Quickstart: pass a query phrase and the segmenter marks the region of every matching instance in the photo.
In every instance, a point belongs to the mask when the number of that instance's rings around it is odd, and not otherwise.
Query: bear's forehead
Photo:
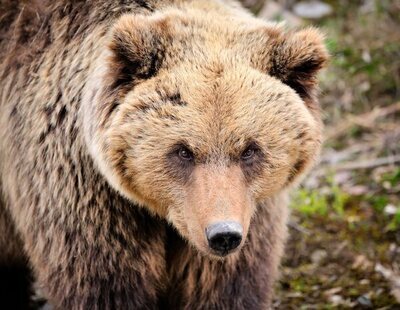
[[[234,153],[243,148],[246,143],[251,140],[264,139],[268,135],[273,139],[273,133],[279,128],[293,127],[296,123],[296,115],[299,111],[298,107],[303,105],[297,95],[286,86],[275,79],[259,73],[251,77],[251,72],[230,70],[227,69],[221,72],[207,73],[203,71],[190,75],[188,79],[164,76],[157,81],[157,97],[156,101],[160,99],[162,108],[157,109],[154,120],[158,122],[159,118],[165,119],[169,115],[173,115],[173,119],[168,119],[168,127],[165,131],[169,134],[170,130],[203,150],[207,149],[206,153],[212,152],[214,148],[225,153],[230,152]],[[288,114],[293,107],[292,114]]]
[[[224,153],[237,153],[251,140],[265,140],[272,141],[279,138],[278,132],[285,131],[287,139],[293,130],[301,123],[306,123],[308,115],[300,121],[302,114],[309,114],[300,98],[295,91],[277,79],[245,63],[216,55],[197,63],[185,62],[161,70],[155,78],[145,82],[132,91],[133,97],[140,97],[139,106],[143,106],[150,122],[146,126],[152,127],[156,122],[158,136],[173,136],[173,140],[179,140],[188,141],[204,153],[214,153],[216,149]]]
[[[278,80],[245,65],[226,66],[221,62],[215,61],[205,63],[201,66],[181,66],[161,72],[157,78],[151,81],[145,82],[143,86],[139,85],[138,90],[133,92],[133,96],[141,98],[138,105],[160,107],[160,117],[170,114],[182,124],[192,124],[192,130],[215,132],[214,136],[231,132],[235,132],[239,135],[244,135],[253,131],[259,131],[268,124],[269,120],[274,123],[280,122],[280,126],[285,127],[285,120],[278,117],[285,108],[289,114],[292,107],[296,110],[303,105],[300,99],[295,92]]]
[[[199,66],[215,66],[219,63],[226,66],[233,66],[238,63],[249,64],[253,64],[257,65],[265,56],[268,51],[268,35],[261,31],[246,32],[235,31],[228,29],[213,29],[213,31],[204,31],[194,30],[190,33],[186,33],[173,39],[170,45],[165,49],[166,57],[166,62],[177,63]]]
[[[178,72],[178,78],[176,81],[176,86],[182,99],[191,107],[198,111],[198,114],[211,115],[217,120],[227,120],[232,119],[232,121],[242,118],[259,118],[266,114],[276,113],[273,109],[278,108],[284,102],[288,109],[292,103],[298,105],[300,100],[296,93],[286,85],[276,79],[254,69],[246,65],[237,64],[233,66],[227,66],[220,62],[206,64],[192,72],[181,69],[183,72]],[[185,72],[189,78],[185,78]],[[195,115],[197,111],[193,111]]]

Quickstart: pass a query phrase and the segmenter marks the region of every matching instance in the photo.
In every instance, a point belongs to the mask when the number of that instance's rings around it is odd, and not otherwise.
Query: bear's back
[[[3,166],[7,166],[5,157],[14,158],[20,154],[28,155],[41,153],[43,158],[51,158],[53,145],[44,146],[46,139],[53,142],[60,141],[64,149],[80,143],[81,125],[78,117],[83,90],[93,61],[102,49],[101,43],[112,21],[125,12],[142,12],[155,9],[150,1],[108,1],[104,0],[92,1],[22,1],[0,0],[0,11],[5,13],[0,20],[0,120],[2,124],[0,150]],[[12,150],[16,144],[18,144],[18,150]]]
[[[1,80],[11,72],[27,66],[40,65],[43,61],[40,57],[48,58],[48,49],[57,44],[61,44],[67,49],[69,44],[78,44],[97,27],[108,25],[119,16],[128,12],[141,13],[156,10],[156,4],[160,5],[162,1],[144,1],[140,0],[128,1],[123,0],[115,1],[105,0],[81,1],[62,0],[58,1],[42,0],[0,0],[0,7],[1,16],[0,21],[0,56],[2,73]]]
[[[154,9],[150,1],[48,1],[9,1],[1,0],[0,7],[8,12],[0,21],[0,184],[3,188],[5,204],[9,205],[8,201],[19,201],[9,206],[23,218],[32,216],[32,212],[41,212],[33,206],[42,205],[55,205],[54,214],[48,217],[64,216],[57,205],[61,200],[68,201],[69,206],[58,206],[66,208],[80,208],[83,199],[92,200],[95,192],[104,192],[104,200],[114,200],[116,204],[125,205],[130,204],[109,188],[108,184],[95,168],[84,141],[80,109],[83,92],[92,64],[102,49],[102,40],[113,20],[125,12],[142,12]]]

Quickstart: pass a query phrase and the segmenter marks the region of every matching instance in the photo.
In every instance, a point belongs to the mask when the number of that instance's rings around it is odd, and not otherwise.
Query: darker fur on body
[[[99,171],[88,149],[82,130],[84,126],[80,113],[83,91],[88,79],[96,42],[85,41],[86,37],[94,32],[100,37],[104,36],[117,17],[130,12],[147,14],[164,5],[164,1],[66,1],[0,1],[0,12],[7,12],[0,17],[0,112],[1,116],[0,183],[3,194],[0,198],[0,271],[11,268],[15,265],[32,268],[37,283],[55,309],[262,309],[270,304],[272,286],[285,236],[285,214],[276,211],[277,206],[286,202],[278,193],[264,201],[253,217],[245,246],[239,253],[224,260],[215,260],[201,254],[162,218],[153,216],[144,208],[139,207],[116,191]],[[101,115],[112,115],[119,104],[117,97],[125,94],[132,85],[131,75],[142,81],[154,75],[160,66],[156,54],[127,70],[123,63],[132,61],[118,45],[109,47],[116,51],[114,72],[109,72],[110,86],[104,95],[105,108],[100,111]],[[317,115],[313,72],[320,69],[324,61],[318,60],[301,69],[303,75],[293,77],[280,66],[264,67],[294,89]],[[179,107],[187,104],[178,93],[165,94],[160,90],[159,96]],[[303,162],[299,160],[287,182],[290,183],[303,168]],[[171,178],[188,180],[187,172],[171,174]],[[118,160],[122,170],[125,158],[122,152]],[[145,105],[140,113],[146,113],[152,109]],[[142,72],[131,70],[140,70],[140,66],[147,68]],[[275,40],[281,44],[278,33]]]

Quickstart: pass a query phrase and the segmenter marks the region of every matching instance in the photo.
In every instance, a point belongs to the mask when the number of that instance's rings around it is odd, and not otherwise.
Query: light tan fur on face
[[[112,114],[106,109],[90,112],[93,107],[88,98],[86,115],[100,113],[101,125],[93,125],[87,139],[102,171],[122,194],[168,220],[192,243],[201,250],[208,252],[204,232],[205,228],[217,220],[239,220],[247,234],[249,223],[259,203],[294,183],[311,165],[318,154],[321,138],[320,121],[314,107],[314,76],[325,56],[314,29],[299,34],[304,43],[292,34],[285,36],[281,29],[258,21],[250,28],[247,16],[238,15],[228,22],[211,12],[203,18],[190,19],[192,7],[184,14],[175,9],[153,16],[123,16],[111,34],[111,54],[104,54],[99,61],[108,63],[110,70],[101,71],[99,80],[112,84],[113,75],[119,77],[126,60],[145,59],[145,54],[154,49],[155,62],[150,58],[140,67],[136,67],[135,73],[139,79],[110,93],[122,92],[118,107]],[[193,171],[171,164],[171,150],[179,143],[189,147],[195,157]],[[257,144],[261,154],[257,164],[249,170],[240,165],[240,155],[251,141]],[[105,107],[108,99],[100,99],[108,92],[100,89],[95,94]],[[298,81],[295,69],[306,67],[306,74],[300,71],[298,75],[309,80]],[[309,55],[298,52],[303,43],[309,50]],[[147,78],[148,70],[156,70],[155,75]],[[274,46],[268,46],[269,41],[280,41]],[[277,60],[286,67],[275,67]],[[281,82],[286,80],[294,89]],[[97,139],[90,139],[95,132]],[[210,31],[210,25],[218,28]],[[268,70],[276,76],[268,76]]]

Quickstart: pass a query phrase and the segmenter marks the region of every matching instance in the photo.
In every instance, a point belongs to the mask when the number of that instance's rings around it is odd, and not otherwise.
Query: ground
[[[400,1],[314,1],[317,5],[300,8],[299,1],[284,1],[244,0],[245,5],[261,17],[286,21],[288,27],[299,27],[312,24],[321,28],[326,34],[326,42],[332,55],[331,66],[321,74],[321,104],[325,117],[325,141],[321,162],[293,196],[290,236],[281,270],[282,275],[277,287],[277,294],[274,306],[279,309],[400,309]]]

